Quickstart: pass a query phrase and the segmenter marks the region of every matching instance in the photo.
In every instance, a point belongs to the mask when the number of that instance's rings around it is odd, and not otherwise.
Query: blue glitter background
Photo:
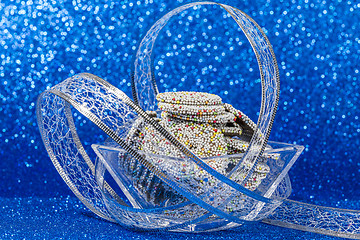
[[[100,76],[131,96],[130,70],[136,47],[144,33],[157,19],[168,11],[189,1],[140,1],[126,0],[113,2],[96,0],[88,1],[77,0],[60,2],[47,0],[11,1],[0,2],[0,173],[0,239],[32,238],[61,239],[78,238],[167,239],[197,239],[200,235],[182,234],[142,233],[132,232],[101,220],[87,211],[66,186],[53,166],[42,143],[36,122],[35,109],[37,96],[46,89],[77,73],[88,72]],[[305,150],[290,172],[293,188],[291,199],[336,207],[360,209],[359,181],[360,161],[358,150],[360,143],[359,99],[360,61],[360,3],[342,0],[334,1],[318,0],[290,1],[280,0],[238,1],[224,0],[223,3],[235,6],[251,16],[264,30],[273,46],[279,65],[281,85],[280,105],[270,140],[305,145]],[[260,80],[255,56],[243,34],[225,11],[215,6],[203,6],[175,17],[161,33],[155,47],[154,55],[155,72],[160,91],[195,90],[217,93],[226,101],[242,110],[255,120],[260,107]],[[256,224],[229,231],[212,234],[202,234],[203,239],[280,239],[333,239],[320,235]],[[80,134],[87,144],[101,142],[105,137],[83,118],[78,117],[77,121],[88,128],[80,129]]]

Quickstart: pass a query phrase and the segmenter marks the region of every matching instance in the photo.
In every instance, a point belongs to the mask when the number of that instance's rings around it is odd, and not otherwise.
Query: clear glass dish
[[[117,222],[123,226],[145,230],[161,230],[166,229],[171,231],[188,232],[195,232],[212,231],[231,228],[241,225],[239,223],[235,223],[211,214],[206,210],[197,205],[190,202],[185,198],[179,200],[179,194],[167,194],[167,197],[157,196],[166,200],[161,201],[157,204],[153,204],[148,201],[143,189],[141,185],[146,185],[139,183],[139,177],[135,178],[129,166],[133,159],[128,153],[114,142],[109,142],[100,145],[94,143],[92,146],[98,157],[96,164],[95,177],[102,191],[105,204],[111,215]],[[291,185],[287,173],[305,147],[302,146],[276,142],[270,142],[263,155],[267,160],[270,172],[255,191],[265,197],[271,198],[275,200],[279,200],[287,198],[291,192]],[[246,202],[244,205],[239,205],[231,210],[231,214],[235,217],[248,221],[260,220],[273,212],[273,210],[282,202],[267,204],[254,200],[243,194],[241,201]],[[152,157],[160,161],[166,161],[171,165],[175,165],[180,162],[186,162],[186,159],[168,157],[159,155],[153,155]],[[116,189],[116,194],[121,197],[122,202],[113,197],[105,187],[105,180],[111,185],[112,189]],[[203,160],[217,160],[221,158],[242,158],[244,154],[238,154],[209,158]],[[187,163],[195,174],[199,174],[201,170],[193,163]],[[234,194],[228,201],[231,202],[239,196]],[[227,208],[218,206],[225,211]],[[205,195],[209,193],[202,193]]]

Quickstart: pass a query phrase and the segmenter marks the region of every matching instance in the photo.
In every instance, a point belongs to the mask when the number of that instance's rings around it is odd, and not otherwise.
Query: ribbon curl
[[[287,173],[304,148],[300,146],[277,143],[269,143],[273,148],[266,153],[265,149],[276,112],[279,99],[279,74],[275,56],[269,41],[256,22],[240,10],[227,5],[211,2],[198,2],[184,5],[171,11],[155,23],[147,33],[139,45],[134,64],[134,69],[132,77],[134,102],[121,91],[100,78],[90,74],[80,74],[66,80],[40,95],[37,105],[38,123],[43,140],[50,157],[59,173],[78,198],[94,213],[110,221],[115,221],[124,226],[144,230],[188,231],[192,232],[211,231],[231,228],[247,222],[260,221],[275,225],[336,236],[360,239],[360,212],[315,206],[286,199],[291,191],[290,182]],[[237,156],[240,160],[236,167],[226,176],[218,173],[188,149],[150,117],[146,112],[156,110],[156,96],[158,92],[152,69],[151,55],[157,36],[172,16],[196,5],[214,5],[218,5],[227,11],[238,24],[249,41],[255,53],[259,67],[262,87],[262,102],[256,130],[245,153],[241,156]],[[147,205],[131,186],[131,177],[127,176],[121,163],[126,164],[128,159],[139,162],[144,168],[142,170],[154,175],[188,200],[168,206],[155,206]],[[154,128],[157,134],[163,137],[183,153],[182,161],[173,161],[171,166],[160,156],[145,155],[126,140],[127,134],[139,119]],[[94,123],[111,139],[102,145],[92,145],[98,156],[98,160],[91,160],[84,148],[77,133],[71,110],[71,106]],[[277,161],[272,161],[271,170],[267,180],[254,192],[246,189],[244,185],[256,166],[259,158],[277,152],[282,157]],[[187,164],[193,166],[196,171],[205,171],[204,176],[212,177],[213,183],[204,182],[200,187],[196,181],[171,170],[177,164]],[[113,189],[103,176],[108,171],[123,191],[124,196]],[[250,163],[250,167],[244,168],[243,162]],[[199,187],[206,189],[199,193]]]

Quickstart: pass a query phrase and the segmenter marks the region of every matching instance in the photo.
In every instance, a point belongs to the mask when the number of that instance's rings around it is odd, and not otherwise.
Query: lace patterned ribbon
[[[249,16],[237,9],[230,6],[211,2],[200,2],[185,5],[171,11],[153,25],[141,42],[136,56],[133,79],[134,104],[123,92],[101,79],[91,74],[80,74],[66,80],[40,95],[37,105],[38,124],[46,148],[56,168],[64,180],[79,199],[92,211],[105,219],[118,222],[124,226],[148,230],[174,230],[181,231],[184,227],[203,222],[225,220],[216,230],[224,229],[251,221],[260,221],[281,226],[331,235],[352,238],[360,238],[360,211],[342,210],[316,206],[288,200],[276,199],[274,193],[281,184],[279,182],[260,194],[244,188],[247,178],[239,180],[238,176],[250,176],[265,148],[274,119],[279,98],[279,76],[276,60],[270,44],[262,30]],[[156,110],[155,96],[158,92],[152,73],[151,54],[157,35],[171,17],[191,6],[216,4],[228,11],[247,37],[256,55],[260,71],[262,87],[262,102],[256,131],[243,158],[230,174],[225,176],[215,171],[183,145],[146,114],[145,110]],[[95,178],[95,172],[105,172],[104,166],[95,164],[86,152],[78,136],[71,112],[71,106],[73,107],[103,130],[117,145],[141,163],[164,182],[189,200],[176,206],[153,208],[134,208],[125,203],[104,180]],[[141,119],[156,129],[157,133],[165,138],[182,152],[186,163],[195,164],[206,172],[204,176],[212,177],[214,183],[205,185],[206,191],[199,194],[197,188],[191,181],[174,173],[169,165],[151,156],[145,156],[126,141],[126,134],[137,119]],[[243,200],[244,204],[239,211],[229,211],[230,203],[238,199]],[[246,169],[241,163],[246,161],[252,164]]]

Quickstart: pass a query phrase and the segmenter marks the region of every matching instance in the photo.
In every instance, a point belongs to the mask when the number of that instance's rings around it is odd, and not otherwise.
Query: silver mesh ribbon
[[[38,125],[46,148],[58,172],[78,198],[94,213],[110,221],[115,221],[124,226],[144,230],[158,230],[195,232],[227,229],[247,222],[260,221],[275,225],[348,238],[360,238],[360,212],[316,206],[293,201],[287,199],[291,190],[290,182],[287,173],[301,152],[303,148],[298,146],[282,145],[280,157],[277,161],[270,157],[272,172],[254,192],[244,187],[257,165],[259,158],[273,154],[276,150],[265,151],[279,100],[279,73],[273,50],[263,31],[251,18],[241,11],[228,5],[211,2],[199,2],[184,5],[171,11],[155,23],[142,40],[137,51],[132,79],[134,102],[121,91],[97,76],[83,73],[68,79],[41,94],[37,104]],[[145,112],[156,110],[156,97],[158,90],[152,73],[151,58],[152,50],[158,34],[172,16],[196,5],[218,5],[227,11],[240,27],[250,43],[256,56],[259,67],[262,87],[262,102],[256,130],[245,153],[238,157],[238,163],[229,174],[224,175],[216,171],[203,160],[193,153]],[[131,194],[132,190],[123,182],[117,183],[127,189],[126,197],[131,203],[124,201],[103,177],[107,170],[121,179],[122,169],[118,156],[140,164],[145,177],[156,176],[164,184],[186,199],[173,205],[151,207]],[[153,128],[154,133],[163,138],[182,153],[182,160],[169,163],[170,159],[143,153],[127,139],[129,132],[139,121]],[[99,159],[90,159],[81,142],[76,130],[71,106],[87,118],[109,136],[109,140],[101,147],[94,147]],[[194,173],[202,177],[196,180],[176,170],[183,165],[194,167]]]

